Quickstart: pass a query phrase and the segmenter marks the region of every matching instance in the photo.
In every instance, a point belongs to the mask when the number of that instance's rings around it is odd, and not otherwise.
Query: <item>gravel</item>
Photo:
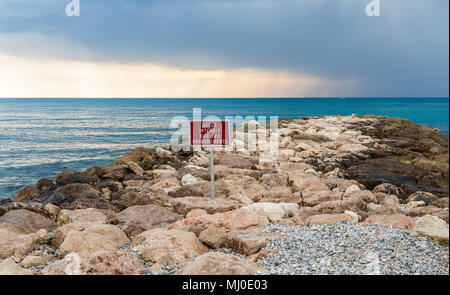
[[[268,224],[263,231],[270,235],[269,242],[264,249],[276,251],[257,261],[268,270],[267,274],[299,275],[314,274],[413,274],[449,274],[449,248],[438,245],[433,241],[425,237],[412,237],[409,231],[403,228],[377,225],[364,226],[344,221],[323,226],[288,226],[275,223]]]

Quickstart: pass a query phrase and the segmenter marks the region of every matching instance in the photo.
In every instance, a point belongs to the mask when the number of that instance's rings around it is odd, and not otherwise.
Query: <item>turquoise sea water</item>
[[[432,128],[438,128],[445,134],[449,135],[449,98],[362,98],[340,99],[336,98],[312,99],[300,99],[0,99],[0,197],[11,197],[24,185],[33,184],[42,177],[53,177],[61,171],[70,170],[81,170],[94,165],[105,165],[129,151],[132,147],[161,145],[167,143],[174,129],[170,129],[170,120],[176,116],[192,117],[192,108],[197,107],[202,108],[202,116],[215,115],[221,118],[228,116],[269,116],[288,117],[334,115],[369,114],[403,117]]]

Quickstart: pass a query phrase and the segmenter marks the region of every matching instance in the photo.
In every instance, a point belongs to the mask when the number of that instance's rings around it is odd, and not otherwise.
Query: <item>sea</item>
[[[34,185],[41,177],[53,178],[62,171],[80,171],[92,166],[108,165],[115,159],[125,154],[135,147],[152,147],[166,145],[176,128],[170,128],[170,122],[174,117],[181,116],[192,118],[194,108],[201,108],[202,117],[214,115],[220,118],[227,116],[255,117],[262,116],[273,116],[295,118],[302,116],[347,115],[356,114],[360,115],[371,114],[405,118],[430,127],[440,129],[442,133],[449,135],[449,98],[321,98],[209,99],[42,99],[0,99],[0,197],[13,197],[23,185]]]

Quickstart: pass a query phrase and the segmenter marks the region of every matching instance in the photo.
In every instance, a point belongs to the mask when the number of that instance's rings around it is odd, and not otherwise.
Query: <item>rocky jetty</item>
[[[169,148],[137,148],[106,167],[91,167],[82,172],[61,172],[55,180],[41,179],[33,186],[24,186],[14,198],[0,200],[0,274],[321,274],[449,274],[449,210],[449,137],[431,129],[400,118],[352,115],[348,116],[306,117],[278,120],[278,153],[274,161],[266,161],[260,152],[249,152],[245,149],[215,152],[215,175],[216,199],[209,198],[211,189],[208,154],[204,151],[173,151]],[[246,142],[250,131],[245,127],[235,131],[246,134]],[[262,128],[256,131],[256,137],[270,132]],[[266,148],[259,142],[259,150]]]

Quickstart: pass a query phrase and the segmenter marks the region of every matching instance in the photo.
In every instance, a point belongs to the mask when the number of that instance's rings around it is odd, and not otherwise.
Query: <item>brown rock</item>
[[[70,199],[73,200],[80,198],[96,199],[101,197],[102,196],[101,192],[95,189],[90,185],[85,183],[76,183],[72,184],[68,184],[58,188],[55,192],[64,194],[66,196]]]
[[[37,188],[29,186],[24,186],[17,194],[13,199],[13,201],[20,202],[27,202],[34,199],[36,197],[40,194],[40,192]]]
[[[343,213],[347,210],[356,212],[363,211],[367,211],[367,204],[361,198],[357,197],[350,197],[345,200],[339,201],[332,201],[324,202],[320,204],[313,207],[316,211],[323,213]]]
[[[276,186],[278,187],[273,187],[268,189],[268,191],[265,196],[266,198],[275,199],[282,199],[282,200],[291,198],[293,194],[292,193],[291,189],[289,187],[281,186]]]
[[[103,250],[108,251],[114,251],[119,249],[119,246],[115,242],[108,239],[104,236],[100,234],[92,232],[86,231],[81,232],[79,231],[70,231],[66,236],[63,242],[60,246],[60,250],[59,257],[62,258],[69,253],[74,252],[80,254],[92,253]]]
[[[231,231],[226,235],[225,246],[226,248],[230,248],[237,252],[247,255],[251,255],[256,253],[268,243],[268,239],[261,234],[257,231],[253,230],[234,230],[236,231]]]
[[[430,205],[434,202],[438,200],[438,197],[431,193],[422,191],[417,191],[408,197],[406,201],[408,204],[408,202],[417,201],[424,201],[426,206]]]
[[[130,162],[127,162],[127,165],[132,172],[139,176],[142,176],[144,173],[144,169],[143,169],[136,163],[132,161],[128,161]]]
[[[215,249],[220,248],[224,246],[226,240],[227,232],[225,229],[219,227],[211,226],[201,232],[199,236],[199,240],[208,246]]]
[[[133,237],[145,231],[156,228],[165,226],[183,218],[183,216],[179,215],[168,210],[160,206],[156,205],[147,205],[143,206],[133,206],[126,209],[116,215],[119,224],[121,229],[126,233],[128,237]]]
[[[342,199],[342,193],[338,192],[332,192],[328,190],[324,191],[308,191],[301,193],[302,198],[300,203],[304,206],[308,206],[312,207],[324,202],[335,201],[343,200]]]
[[[194,209],[201,209],[205,210],[208,214],[212,214],[217,213],[230,211],[238,208],[239,206],[234,202],[228,199],[222,198],[216,198],[214,199],[202,197],[185,197],[181,198],[173,199],[173,205],[176,212],[180,214],[184,215]]]
[[[426,215],[432,215],[437,217],[449,223],[449,215],[448,211],[443,209],[432,206],[424,206],[422,207],[418,207],[407,210],[406,213],[407,216],[416,217],[418,217]]]
[[[130,241],[123,231],[118,228],[117,226],[109,224],[92,224],[83,231],[86,232],[90,232],[95,233],[101,235],[107,239],[114,242],[120,247],[124,246],[129,243],[130,243]]]
[[[390,195],[400,196],[404,194],[404,193],[401,188],[395,185],[388,183],[383,183],[377,186],[373,189],[373,193],[382,193]]]
[[[49,190],[54,184],[52,180],[47,178],[43,178],[39,180],[36,185],[36,188],[41,191],[45,190]]]
[[[444,197],[442,198],[441,198],[433,202],[432,205],[433,206],[440,208],[448,208],[449,206],[449,197]]]
[[[103,213],[96,209],[88,208],[90,209],[77,209],[72,211],[70,210],[61,210],[58,216],[57,221],[62,224],[73,223],[93,223],[91,222],[100,223],[107,223],[107,217]]]
[[[75,253],[68,255],[62,260],[57,261],[44,268],[40,273],[44,275],[124,275],[141,275],[146,273],[146,269],[140,261],[138,257],[124,250],[119,250],[117,251],[102,251],[79,255]]]
[[[25,268],[30,268],[34,266],[39,266],[46,265],[46,259],[40,256],[29,255],[24,258],[25,259],[21,262],[21,266]]]
[[[273,173],[269,174],[264,175],[259,179],[260,183],[261,183],[267,187],[274,187],[283,186],[287,187],[289,184],[289,178],[288,174],[282,173]]]
[[[124,156],[114,161],[113,165],[124,165],[130,161],[134,162],[138,164],[146,170],[150,169],[153,165],[153,159],[148,150],[143,147],[139,147],[132,150],[131,152]]]
[[[188,218],[178,221],[166,227],[169,229],[186,229],[188,230],[193,227],[196,227],[202,229],[200,231],[205,229],[210,226],[214,226],[223,228],[227,230],[233,230],[246,229],[252,227],[259,227],[263,226],[269,222],[268,217],[248,211],[244,209],[239,209],[231,211],[224,213],[218,213],[211,215],[204,215],[196,217]]]
[[[368,190],[361,190],[351,194],[352,197],[358,197],[362,199],[364,201],[370,203],[375,203],[377,202],[377,198],[375,194]],[[344,199],[346,199],[345,196]]]
[[[247,169],[231,168],[226,166],[220,165],[216,165],[215,168],[215,179],[218,180],[222,178],[224,178],[231,175],[244,175],[257,179],[259,179],[261,175],[261,172],[257,170]]]
[[[40,229],[45,229],[48,231],[50,231],[57,227],[56,223],[50,219],[38,214],[22,209],[18,209],[20,210],[15,210],[7,212],[7,213],[0,217],[0,222],[18,225],[24,227],[30,232],[34,232]]]
[[[363,223],[363,225],[375,224],[380,225],[384,225],[396,227],[402,227],[408,229],[412,229],[415,225],[415,220],[402,214],[385,215],[383,214],[376,214],[369,216]]]
[[[351,222],[353,221],[353,217],[347,214],[321,214],[317,215],[314,215],[309,217],[305,220],[305,224],[310,226],[313,225],[324,225],[341,221],[347,221]]]
[[[193,217],[195,217],[208,214],[206,210],[202,209],[193,209],[193,210],[186,214],[186,218]]]
[[[265,188],[260,184],[253,178],[248,176],[242,175],[234,175],[223,178],[216,182],[216,196],[226,198],[238,194],[243,195],[249,198],[253,201],[258,201],[263,197],[266,192]],[[204,196],[209,196],[209,194],[204,194]],[[211,190],[208,188],[208,192]]]
[[[4,259],[6,260],[0,261],[0,275],[33,275],[33,271],[26,269],[23,268],[12,259]]]
[[[137,250],[141,253],[141,258],[148,262],[157,263],[161,265],[181,265],[190,259],[194,258],[208,251],[206,247],[202,245],[194,234],[190,232],[175,230],[156,229],[144,232],[138,235],[131,244],[130,248]]]
[[[34,249],[37,244],[43,243],[47,243],[49,238],[48,232],[44,229],[40,230],[35,233],[25,234],[17,234],[16,230],[5,234],[5,229],[3,228],[3,232],[0,236],[0,259],[4,259],[9,257],[13,257],[18,261],[22,260],[26,255]]]
[[[220,153],[222,154],[215,154],[214,160],[216,165],[221,165],[233,168],[250,169],[254,166],[258,164],[258,160],[257,159],[250,156],[242,155],[243,154],[224,153]]]
[[[317,191],[328,191],[329,189],[321,180],[319,177],[308,175],[309,176],[301,177],[290,177],[293,182],[292,187],[292,191],[295,192]]]
[[[250,261],[242,259],[234,255],[231,255],[218,252],[209,252],[198,257],[190,262],[179,271],[178,274],[183,275],[252,275],[265,272],[265,269],[259,265]]]
[[[107,173],[102,176],[103,178],[116,179],[123,179],[125,175],[128,171],[128,166],[126,165],[113,165],[111,166],[106,166],[105,168],[106,172]]]

